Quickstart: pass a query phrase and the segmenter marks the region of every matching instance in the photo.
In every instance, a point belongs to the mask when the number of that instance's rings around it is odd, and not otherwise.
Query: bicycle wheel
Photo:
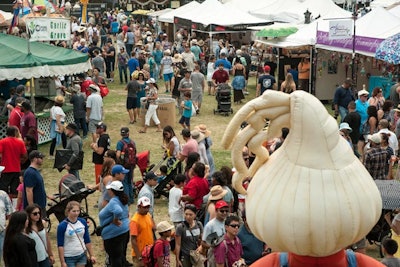
[[[81,215],[86,221],[88,225],[89,231],[90,236],[95,234],[95,230],[97,226],[96,221],[91,217],[87,214],[82,214],[84,215]]]

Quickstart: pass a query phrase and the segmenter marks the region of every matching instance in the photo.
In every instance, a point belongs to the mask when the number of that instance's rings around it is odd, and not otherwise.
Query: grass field
[[[110,92],[108,96],[104,98],[105,118],[104,122],[109,126],[107,131],[111,138],[112,148],[115,149],[116,143],[120,138],[119,131],[121,127],[128,126],[130,129],[130,136],[136,143],[138,151],[151,150],[151,162],[156,163],[161,159],[163,152],[160,146],[162,143],[162,137],[161,133],[157,132],[155,127],[149,128],[146,134],[139,134],[138,131],[141,127],[141,122],[129,125],[129,118],[125,108],[126,94],[124,90],[124,85],[120,84],[116,75],[116,82],[109,84]],[[215,160],[216,168],[226,165],[231,167],[230,155],[230,151],[223,149],[220,143],[226,127],[233,115],[228,116],[214,115],[213,110],[217,104],[214,96],[210,96],[205,93],[200,116],[192,117],[191,124],[194,126],[202,123],[206,124],[208,129],[212,131],[211,136],[214,144],[212,150]],[[42,170],[42,174],[45,180],[46,189],[48,194],[56,193],[58,189],[58,183],[60,179],[66,172],[59,173],[57,170],[52,168],[53,164],[53,160],[46,159]],[[84,158],[84,168],[80,173],[81,179],[88,185],[94,184],[94,166],[91,162],[92,158],[92,152],[90,148],[91,137],[84,141],[85,160]],[[155,209],[155,219],[156,223],[164,220],[168,220],[167,199],[160,198],[156,200]],[[100,237],[92,236],[92,241],[98,262],[97,266],[104,266],[104,251],[102,247],[102,241]],[[98,210],[92,206],[96,204],[100,193],[96,192],[88,197],[90,214],[98,223]],[[58,223],[55,217],[51,217],[52,223],[52,228],[50,235],[52,242],[53,251],[56,252],[56,228]],[[250,94],[246,97],[246,101],[254,98],[255,94],[255,77],[250,77],[249,81],[249,90]],[[375,245],[371,245],[367,252],[373,256],[378,256],[377,250]],[[173,127],[180,141],[182,141],[180,134],[181,126],[177,123]],[[49,144],[40,145],[40,150],[47,156],[49,149]],[[235,113],[242,105],[232,104],[232,107]],[[163,81],[159,82],[160,92],[164,92]],[[131,216],[134,213],[135,209],[134,205],[130,207]],[[128,260],[131,261],[130,254],[130,245],[128,245]],[[57,253],[55,266],[60,266]],[[135,180],[141,179],[137,171],[135,174]],[[176,122],[180,119],[177,113]]]

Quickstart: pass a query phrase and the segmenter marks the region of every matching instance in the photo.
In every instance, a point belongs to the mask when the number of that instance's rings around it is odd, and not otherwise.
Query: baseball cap
[[[270,72],[271,69],[270,66],[266,65],[265,67],[264,65],[264,71],[266,72]]]
[[[215,205],[215,209],[219,209],[225,207],[229,207],[227,203],[225,201],[221,200],[217,201]]]
[[[102,122],[99,122],[96,126],[96,128],[100,128],[106,130],[107,129],[107,125]]]
[[[118,181],[114,181],[110,183],[111,184],[106,185],[106,189],[112,189],[116,191],[122,191],[124,190],[122,182]]]
[[[120,131],[121,136],[126,136],[129,132],[129,128],[127,127],[122,127]]]
[[[34,150],[30,152],[29,156],[29,160],[33,160],[35,158],[44,158],[44,156],[41,152],[37,150]]]
[[[369,93],[369,92],[363,89],[358,92],[358,96],[360,96],[367,95],[368,97]]]
[[[98,86],[94,84],[90,84],[89,86],[89,90],[90,89],[93,91],[99,92],[100,90],[100,88]]]
[[[158,179],[158,176],[152,171],[150,171],[146,173],[144,180],[147,181],[151,179]]]
[[[126,169],[121,165],[117,164],[112,167],[112,172],[111,170],[112,175],[119,174],[117,173],[121,173],[125,174],[129,172],[130,171]]]
[[[152,83],[155,84],[156,82],[154,78],[150,78],[151,79],[147,79],[149,80],[145,82],[148,84]]]
[[[144,207],[152,205],[151,204],[150,199],[147,197],[142,197],[140,198],[139,199],[137,205],[140,206]]]
[[[372,135],[368,135],[367,138],[367,139],[376,144],[380,144],[381,142],[381,135],[380,133],[376,133]]]

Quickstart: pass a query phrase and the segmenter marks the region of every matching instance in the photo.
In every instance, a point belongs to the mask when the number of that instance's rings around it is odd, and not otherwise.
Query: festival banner
[[[70,40],[71,28],[70,20],[63,18],[26,18],[26,29],[31,41],[47,41]]]
[[[353,30],[353,20],[349,19],[343,20],[330,20],[329,23],[329,39],[331,40],[335,40],[348,39],[352,38]]]

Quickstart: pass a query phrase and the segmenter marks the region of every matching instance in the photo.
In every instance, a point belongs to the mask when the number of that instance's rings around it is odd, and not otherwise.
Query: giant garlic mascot
[[[323,266],[328,267],[342,267],[351,266],[348,261],[355,261],[358,266],[385,266],[374,259],[362,254],[349,254],[343,249],[364,237],[379,219],[382,207],[380,194],[372,178],[358,159],[354,156],[348,143],[339,135],[337,123],[328,113],[318,99],[303,91],[296,91],[289,95],[268,89],[262,96],[249,102],[238,111],[226,129],[222,144],[227,148],[232,145],[232,163],[237,170],[233,178],[233,184],[238,192],[246,194],[246,217],[252,232],[261,240],[265,241],[273,250],[287,253],[273,253],[262,258],[252,265],[256,267],[278,266],[303,267]],[[282,127],[290,127],[290,132],[282,146],[270,156],[265,148],[260,144],[268,138],[278,136]],[[257,155],[249,170],[241,157],[241,150],[247,144],[251,152]],[[246,193],[242,185],[244,177],[253,177]],[[239,126],[244,121],[248,121],[248,126],[239,132]],[[263,131],[266,118],[270,120],[268,131]]]

